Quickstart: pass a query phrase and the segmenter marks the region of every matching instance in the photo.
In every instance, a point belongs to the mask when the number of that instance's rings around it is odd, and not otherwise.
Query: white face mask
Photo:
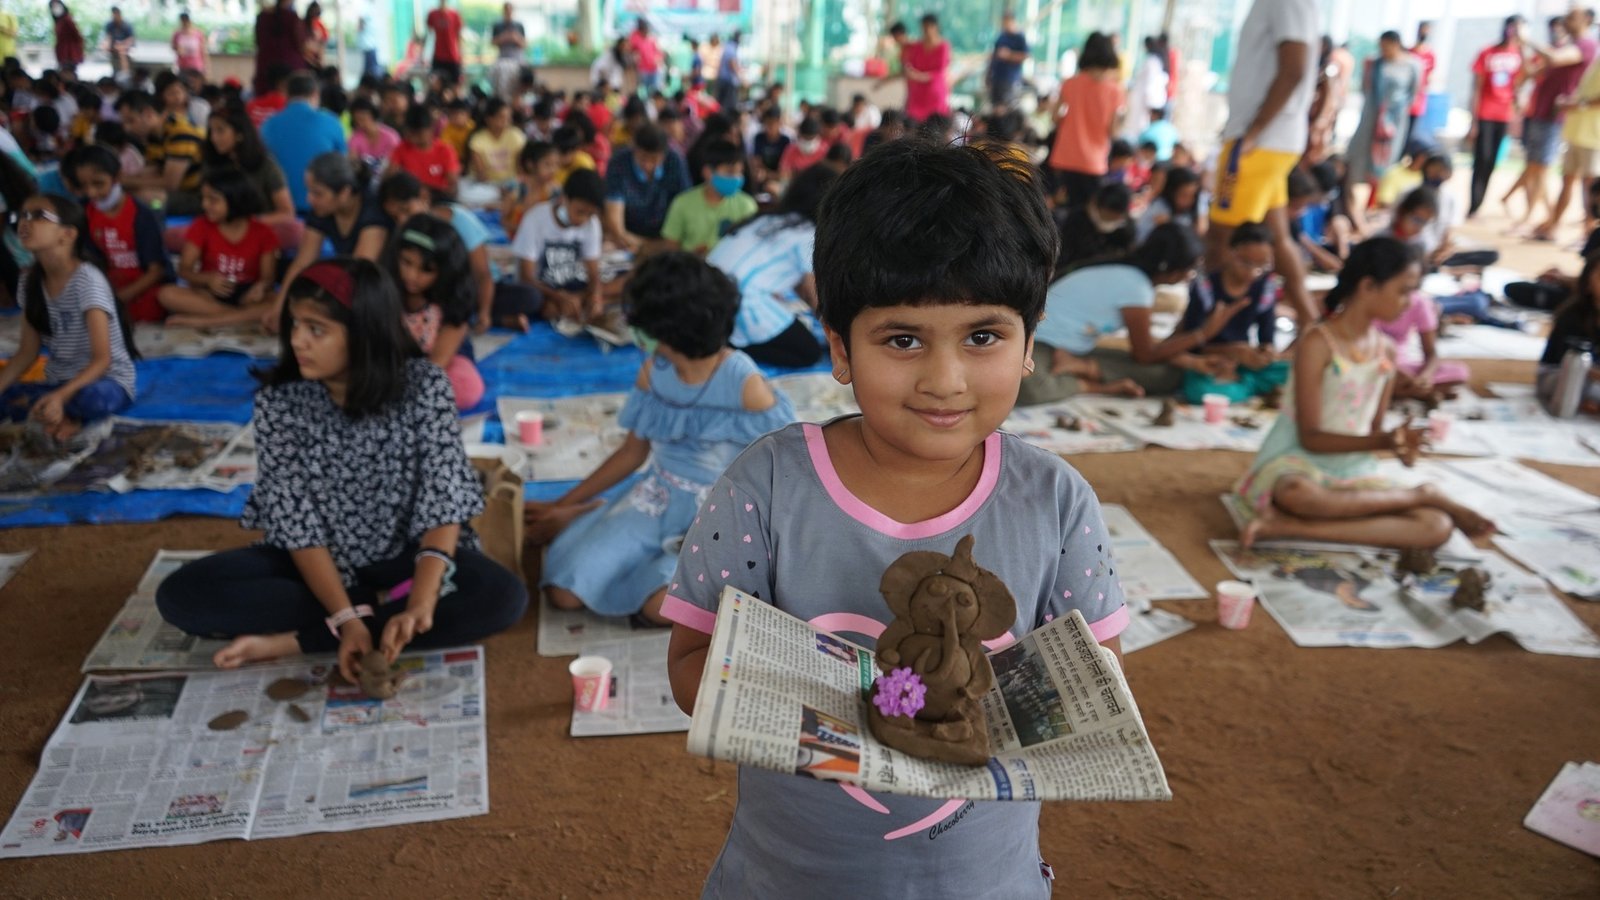
[[[95,206],[103,212],[108,212],[117,208],[122,204],[124,197],[124,192],[120,183],[115,183],[108,194],[102,199],[95,201]]]
[[[818,148],[820,144],[820,139],[816,138],[802,139],[798,141],[798,146],[801,152],[808,155],[815,152]]]

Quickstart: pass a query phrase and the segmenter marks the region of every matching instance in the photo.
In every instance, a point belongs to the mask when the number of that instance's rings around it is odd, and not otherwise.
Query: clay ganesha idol
[[[868,718],[872,732],[881,743],[914,756],[969,765],[984,765],[990,758],[988,731],[980,699],[996,680],[981,642],[1003,635],[1016,618],[1016,602],[1004,584],[992,573],[977,566],[972,558],[973,536],[961,537],[953,556],[927,551],[912,551],[900,557],[883,575],[879,588],[895,618],[878,639],[876,661],[883,674],[876,681]]]

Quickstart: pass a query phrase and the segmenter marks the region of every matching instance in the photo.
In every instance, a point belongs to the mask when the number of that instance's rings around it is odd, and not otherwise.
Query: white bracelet
[[[341,637],[339,629],[345,624],[359,618],[373,617],[374,613],[372,607],[367,603],[343,609],[325,619],[327,625],[332,633],[336,638]]]

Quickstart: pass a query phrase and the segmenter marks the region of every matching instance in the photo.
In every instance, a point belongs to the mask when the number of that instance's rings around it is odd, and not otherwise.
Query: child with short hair
[[[597,167],[594,159],[584,148],[583,134],[575,125],[565,124],[556,129],[551,141],[556,150],[558,158],[557,182],[563,185],[574,172],[581,170],[595,171]]]
[[[548,202],[560,191],[559,172],[559,160],[554,146],[547,142],[535,140],[525,144],[517,157],[517,188],[506,193],[502,200],[501,219],[503,229],[509,234],[515,234],[524,215],[535,206]]]
[[[1186,370],[1182,394],[1189,403],[1201,403],[1206,394],[1219,394],[1238,404],[1281,388],[1290,375],[1289,365],[1275,349],[1277,304],[1283,292],[1282,278],[1273,272],[1273,238],[1269,229],[1261,223],[1246,223],[1237,227],[1230,237],[1227,256],[1219,269],[1195,279],[1190,286],[1190,298],[1178,331],[1201,329],[1219,306],[1238,308],[1219,330],[1197,348],[1201,354],[1226,359],[1229,371],[1220,374],[1198,369]]]
[[[279,246],[275,231],[253,217],[259,212],[260,195],[251,181],[237,168],[211,170],[202,180],[201,195],[202,215],[186,229],[178,271],[188,285],[165,285],[158,293],[159,302],[170,313],[168,325],[206,327],[259,321],[266,304],[276,298],[271,289],[276,281]]]
[[[1058,242],[1035,169],[1011,150],[990,145],[946,146],[913,139],[883,144],[842,174],[823,202],[815,238],[818,295],[838,381],[851,386],[862,412],[823,424],[794,424],[760,439],[727,468],[686,536],[661,614],[675,623],[667,663],[674,696],[685,711],[693,709],[722,589],[732,586],[826,630],[872,645],[892,615],[871,586],[907,551],[951,552],[963,535],[975,537],[974,560],[1005,583],[1016,600],[1015,638],[1078,608],[1097,639],[1114,649],[1128,618],[1107,531],[1093,489],[1061,458],[997,430],[1012,409],[1020,383],[1031,369],[1032,332],[1040,319]],[[743,766],[730,835],[708,879],[703,897],[813,897],[824,882],[859,897],[1046,897],[1052,886],[1038,847],[1039,803],[946,801],[870,792]]]
[[[354,684],[360,657],[377,649],[391,662],[405,647],[438,648],[472,644],[519,621],[528,597],[520,578],[482,554],[468,522],[483,510],[482,489],[461,442],[456,409],[445,374],[425,360],[403,325],[399,295],[384,270],[366,260],[341,258],[316,262],[290,282],[280,324],[281,355],[272,368],[260,370],[253,422],[260,471],[240,523],[264,531],[262,543],[198,559],[165,579],[155,597],[164,619],[190,634],[231,639],[212,659],[220,669],[299,653],[337,653],[341,673]],[[392,600],[373,606],[370,600],[377,592]]]
[[[703,154],[702,183],[683,192],[672,200],[661,230],[661,238],[669,248],[687,250],[703,257],[715,247],[718,241],[734,227],[757,213],[759,207],[753,197],[743,191],[743,155],[734,144],[719,141],[709,145]]]
[[[739,306],[739,290],[728,277],[693,255],[670,251],[648,258],[632,275],[623,292],[629,321],[648,355],[618,421],[629,433],[623,444],[586,479],[554,503],[529,503],[527,516],[537,539],[560,530],[545,558],[542,586],[553,606],[566,609],[589,609],[607,616],[639,615],[654,624],[669,624],[659,613],[677,562],[676,548],[725,467],[753,441],[795,420],[791,401],[767,382],[751,358],[728,345]],[[644,479],[602,508],[596,497],[649,463]]]
[[[390,155],[387,171],[406,171],[416,176],[424,185],[455,194],[461,169],[458,155],[449,143],[436,136],[434,117],[427,107],[418,105],[408,110],[405,115],[403,134],[404,141]]]
[[[0,410],[11,422],[30,417],[53,440],[76,447],[85,428],[129,408],[136,394],[133,341],[127,319],[102,271],[84,211],[75,202],[59,195],[43,194],[28,198],[17,213],[19,241],[35,260],[22,276],[17,289],[23,312],[19,348],[0,372]],[[44,383],[21,384],[20,380],[39,358],[42,349],[49,351]]]
[[[1427,427],[1414,427],[1409,419],[1398,428],[1386,431],[1383,424],[1394,385],[1394,346],[1376,325],[1400,317],[1420,281],[1422,268],[1416,252],[1393,237],[1373,237],[1355,247],[1325,301],[1329,316],[1303,334],[1298,344],[1282,411],[1250,470],[1235,487],[1250,518],[1241,532],[1241,544],[1248,548],[1261,539],[1294,539],[1372,545],[1381,547],[1433,549],[1443,545],[1457,527],[1474,539],[1494,532],[1494,523],[1428,485],[1404,489],[1376,475],[1377,453],[1391,450],[1406,466],[1414,463],[1427,443]]]
[[[351,130],[348,148],[352,160],[365,163],[376,172],[384,168],[393,152],[403,142],[398,132],[381,121],[376,107],[371,100],[364,97],[357,97],[350,104],[349,111]]]
[[[120,181],[121,163],[109,149],[94,144],[72,151],[63,165],[66,177],[90,203],[87,213],[89,234],[107,261],[106,275],[114,287],[117,300],[126,308],[129,318],[136,322],[160,322],[166,314],[159,301],[160,287],[169,280],[169,263],[159,221],[151,211],[125,191]]]
[[[453,99],[445,105],[445,121],[439,131],[439,140],[446,144],[456,153],[458,160],[466,160],[468,156],[467,142],[476,127],[473,117],[472,105],[466,99]]]
[[[470,271],[467,249],[452,225],[434,215],[424,214],[407,217],[392,233],[379,264],[392,276],[400,292],[404,322],[426,357],[448,375],[458,410],[472,409],[482,398],[485,385],[473,359],[468,333],[469,323],[476,306],[476,287]]]
[[[483,114],[483,126],[472,134],[468,140],[469,167],[474,177],[479,181],[502,187],[516,178],[518,157],[526,142],[525,134],[511,126],[511,109],[504,99],[492,98],[485,103]]]
[[[534,207],[523,217],[511,246],[519,262],[519,280],[524,284],[538,287],[545,301],[538,312],[548,319],[573,319],[585,322],[600,315],[605,303],[599,265],[603,232],[599,216],[604,203],[605,187],[597,172],[582,168],[569,175],[562,192],[548,202]]]

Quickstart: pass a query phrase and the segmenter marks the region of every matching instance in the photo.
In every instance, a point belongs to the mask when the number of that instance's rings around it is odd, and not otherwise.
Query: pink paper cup
[[[581,712],[599,712],[605,708],[609,698],[612,664],[607,658],[596,656],[580,656],[568,666],[573,679],[575,709]]]
[[[1221,424],[1225,421],[1231,402],[1227,395],[1215,394],[1205,394],[1202,398],[1205,422],[1212,425]]]
[[[1443,443],[1447,437],[1454,419],[1453,415],[1447,412],[1435,411],[1428,415],[1429,436],[1433,444],[1438,445]]]
[[[516,414],[515,421],[520,442],[525,446],[533,447],[542,445],[543,435],[544,417],[542,413],[535,411],[524,411]]]
[[[1224,581],[1217,584],[1218,623],[1227,629],[1240,630],[1248,626],[1255,605],[1256,595],[1255,589],[1249,584],[1238,581]]]

